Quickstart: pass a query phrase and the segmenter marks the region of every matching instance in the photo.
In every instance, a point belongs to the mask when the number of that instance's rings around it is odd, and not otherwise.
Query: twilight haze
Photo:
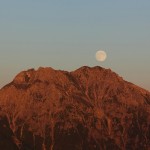
[[[99,65],[105,68],[109,68],[121,75],[124,79],[132,82],[148,90],[150,90],[150,42],[150,0],[128,0],[124,1],[116,0],[111,0],[107,1],[97,0],[92,1],[90,0],[68,0],[58,1],[38,0],[34,1],[28,0],[23,1],[17,0],[6,0],[4,1],[0,1],[0,17],[1,21],[0,26],[0,87],[1,87],[10,82],[18,72],[32,68],[37,68],[40,66],[50,66],[56,69],[73,70],[83,65],[90,66],[95,66]],[[108,56],[105,62],[98,62],[95,58],[95,54],[100,49],[105,50]]]

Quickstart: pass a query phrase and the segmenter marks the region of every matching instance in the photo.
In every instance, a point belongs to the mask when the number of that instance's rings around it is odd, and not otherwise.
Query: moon
[[[102,62],[106,60],[107,56],[106,52],[102,50],[100,50],[96,52],[96,60],[98,61],[102,61]]]

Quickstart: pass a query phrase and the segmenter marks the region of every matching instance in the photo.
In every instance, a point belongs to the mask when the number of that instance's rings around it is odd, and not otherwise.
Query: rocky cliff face
[[[84,67],[72,72],[60,71],[49,68],[40,68],[37,70],[32,69],[27,71],[24,71],[17,75],[13,81],[0,90],[0,149],[5,150],[111,150],[150,150],[150,93],[147,91],[130,83],[125,81],[115,73],[110,70],[99,67]]]

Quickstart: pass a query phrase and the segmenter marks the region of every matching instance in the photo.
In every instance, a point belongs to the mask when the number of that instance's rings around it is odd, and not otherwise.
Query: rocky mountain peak
[[[27,83],[33,79],[35,74],[35,70],[34,69],[30,69],[30,70],[20,72],[14,79],[13,82],[15,83],[19,83],[17,84],[22,83]]]
[[[133,84],[123,80],[124,79],[109,69],[106,69],[98,66],[94,67],[83,66],[83,67],[71,72],[56,70],[52,68],[40,68],[36,70],[32,69],[19,73],[12,82],[0,90],[0,138],[4,140],[0,144],[0,149],[10,150],[9,144],[13,150],[33,150],[31,149],[40,150],[77,150],[81,149],[86,150],[107,150],[111,149],[114,150],[137,149],[148,150],[150,146],[150,93],[147,91]]]

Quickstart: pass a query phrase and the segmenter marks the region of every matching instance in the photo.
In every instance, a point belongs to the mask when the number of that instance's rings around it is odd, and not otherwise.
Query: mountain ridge
[[[24,73],[35,72],[37,72],[41,70],[51,70],[55,71],[66,72],[70,73],[75,72],[80,70],[80,71],[84,69],[89,69],[93,70],[98,69],[105,69],[107,71],[109,71],[116,74],[117,77],[118,75],[118,78],[122,79],[124,78],[120,76],[111,70],[110,68],[108,69],[102,68],[104,67],[98,66],[91,67],[87,66],[83,66],[79,68],[74,70],[75,71],[71,71],[61,70],[60,69],[56,70],[54,68],[50,67],[40,67],[36,70],[33,68],[26,70],[22,71],[18,74],[16,76],[13,80],[14,81],[16,77]],[[129,82],[125,80],[127,82],[132,84],[136,87],[141,88],[141,90],[146,90],[144,91],[150,92],[150,91],[144,88],[139,86],[139,85],[134,84],[131,82]],[[8,85],[7,83],[6,85],[1,88],[1,89]]]
[[[30,149],[39,150],[77,150],[81,149],[86,150],[115,149],[113,150],[138,149],[146,150],[150,148],[150,93],[147,91],[129,82],[125,81],[117,74],[109,69],[105,69],[98,66],[92,67],[84,66],[71,72],[58,70],[48,67],[45,68],[41,67],[37,70],[31,69],[21,72],[14,78],[12,82],[3,87],[0,91],[0,131],[5,131],[0,138],[4,139],[5,143],[10,143],[15,149],[26,150]],[[7,149],[7,144],[0,143],[0,148]],[[6,134],[8,138],[5,140]]]

